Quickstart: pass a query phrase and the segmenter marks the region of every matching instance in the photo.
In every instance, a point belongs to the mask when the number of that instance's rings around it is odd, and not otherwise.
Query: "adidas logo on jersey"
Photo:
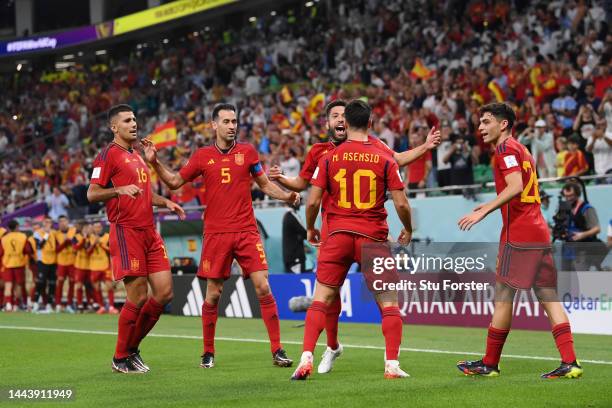
[[[215,164],[215,163],[214,159],[210,159],[207,164],[212,165],[210,164]]]

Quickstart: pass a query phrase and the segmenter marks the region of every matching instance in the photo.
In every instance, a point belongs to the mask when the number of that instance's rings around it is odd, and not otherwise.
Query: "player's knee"
[[[171,288],[167,288],[157,294],[157,302],[163,305],[164,305],[172,301],[173,297],[173,292]]]
[[[266,280],[262,282],[258,282],[258,284],[254,285],[257,297],[267,296],[271,292],[269,284]]]
[[[217,304],[220,298],[223,291],[223,287],[224,286],[211,283],[210,282],[207,286],[206,298],[207,302],[214,304]]]

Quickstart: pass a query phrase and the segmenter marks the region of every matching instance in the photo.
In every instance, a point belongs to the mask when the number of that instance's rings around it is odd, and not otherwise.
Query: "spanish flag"
[[[46,177],[46,173],[44,169],[37,168],[33,168],[35,169],[32,169],[32,175],[35,177],[40,179],[44,179]]]
[[[153,132],[148,137],[149,140],[151,140],[157,149],[173,146],[177,145],[177,131],[176,126],[174,121],[169,121],[165,123],[156,127]]]
[[[497,102],[503,102],[505,99],[505,95],[502,88],[499,85],[495,80],[491,80],[488,84],[488,88],[494,95]]]
[[[415,79],[425,79],[425,80],[430,78],[434,75],[435,71],[429,69],[425,66],[420,58],[417,58],[413,67],[410,73],[410,76]]]

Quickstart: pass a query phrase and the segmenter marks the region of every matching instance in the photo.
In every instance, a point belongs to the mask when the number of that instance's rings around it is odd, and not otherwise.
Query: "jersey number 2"
[[[523,161],[523,168],[525,171],[529,171],[529,179],[524,189],[521,194],[521,202],[528,203],[540,203],[541,201],[539,193],[539,188],[536,173],[532,168],[530,161]],[[529,194],[532,189],[533,186],[533,194]]]
[[[357,209],[368,209],[373,208],[376,202],[376,175],[372,170],[366,169],[358,169],[353,175],[353,203]],[[346,169],[340,168],[333,179],[339,183],[340,191],[340,198],[338,201],[338,207],[349,209],[352,207],[352,203],[348,201],[347,186]],[[369,181],[369,192],[368,201],[364,202],[361,201],[361,177],[366,177]]]

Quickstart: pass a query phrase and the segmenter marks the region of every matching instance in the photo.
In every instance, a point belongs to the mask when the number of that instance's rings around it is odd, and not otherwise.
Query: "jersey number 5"
[[[231,177],[230,168],[224,167],[225,168],[221,168],[221,177],[222,175],[221,183],[223,184],[230,183],[231,179]]]
[[[536,173],[532,168],[530,161],[523,161],[523,169],[529,173],[529,179],[524,189],[521,194],[521,202],[528,203],[540,203],[541,201],[539,193],[539,188]],[[533,194],[529,195],[531,190],[533,186]]]
[[[372,170],[366,169],[359,169],[354,173],[352,178],[353,188],[353,203],[357,209],[368,209],[373,208],[376,202],[376,175]],[[338,207],[349,209],[352,207],[352,203],[348,201],[347,186],[346,169],[340,168],[333,179],[339,183],[340,191],[340,198],[338,201]],[[369,190],[368,201],[364,202],[361,201],[361,178],[364,177],[369,180]]]

